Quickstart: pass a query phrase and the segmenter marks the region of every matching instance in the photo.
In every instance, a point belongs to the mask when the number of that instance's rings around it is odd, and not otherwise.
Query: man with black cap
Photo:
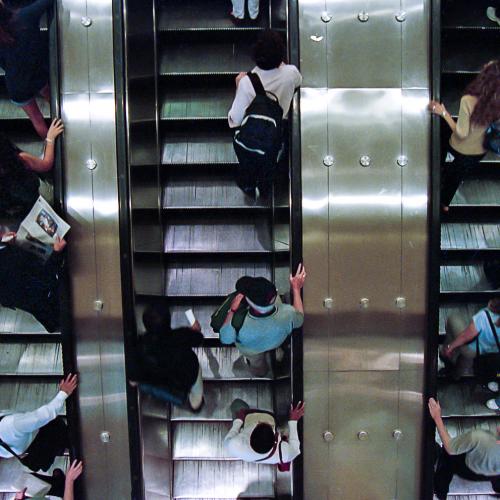
[[[296,276],[290,275],[290,281],[293,297],[293,306],[281,302],[274,284],[265,278],[244,276],[237,281],[236,288],[237,294],[232,303],[220,332],[221,343],[228,344],[234,343],[246,360],[251,372],[257,376],[265,376],[268,370],[266,352],[278,348],[286,339],[294,329],[303,326],[304,313],[301,292],[306,276],[305,268],[299,263]],[[235,329],[231,323],[234,314],[239,307],[244,298],[249,306],[249,311],[239,331]]]

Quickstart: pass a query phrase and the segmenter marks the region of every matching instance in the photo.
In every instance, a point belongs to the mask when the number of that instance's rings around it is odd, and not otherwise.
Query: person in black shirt
[[[201,368],[197,356],[191,347],[200,346],[204,340],[199,323],[195,323],[192,328],[184,328],[171,329],[170,323],[171,319],[168,308],[157,306],[147,306],[142,317],[146,333],[138,339],[138,376],[139,388],[142,392],[177,405],[188,404],[192,411],[199,411],[203,404],[203,385]]]
[[[0,0],[0,65],[5,71],[5,81],[9,97],[14,104],[21,106],[30,119],[37,133],[45,140],[48,129],[35,98],[40,95],[48,101],[50,97],[49,90],[49,52],[47,39],[41,34],[39,26],[40,18],[53,4],[55,0],[36,0],[31,4],[17,10],[11,10]]]

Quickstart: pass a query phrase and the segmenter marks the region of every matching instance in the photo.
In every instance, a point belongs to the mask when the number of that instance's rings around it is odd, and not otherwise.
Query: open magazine
[[[16,240],[16,244],[25,250],[35,254],[45,261],[49,258],[53,250],[53,244],[57,241],[56,237],[63,239],[70,227],[64,220],[59,217],[53,209],[43,197],[39,196],[33,207],[21,224],[17,233]]]

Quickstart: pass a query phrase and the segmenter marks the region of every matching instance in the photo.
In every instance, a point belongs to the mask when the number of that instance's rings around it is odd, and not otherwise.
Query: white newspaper
[[[35,254],[44,260],[48,259],[52,253],[53,245],[57,240],[56,237],[63,239],[70,227],[64,220],[60,218],[46,200],[40,195],[33,207],[20,226],[16,236],[16,244],[25,250]]]

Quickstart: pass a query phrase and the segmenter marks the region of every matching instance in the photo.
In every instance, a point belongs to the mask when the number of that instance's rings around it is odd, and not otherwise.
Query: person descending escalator
[[[495,492],[500,493],[500,427],[497,428],[497,436],[482,429],[477,429],[462,433],[451,439],[441,416],[441,408],[438,402],[430,397],[428,404],[430,414],[435,423],[443,445],[440,452],[434,478],[434,492],[439,500],[443,500],[447,498],[450,484],[454,474],[471,481],[490,481]]]
[[[26,467],[35,473],[41,470],[46,472],[52,465],[56,457],[62,455],[66,449],[70,448],[69,434],[65,420],[58,415],[62,410],[66,399],[73,394],[77,387],[77,375],[70,374],[59,383],[59,390],[53,400],[35,410],[22,413],[14,413],[0,417],[0,459],[17,459]]]
[[[52,252],[46,262],[27,251],[15,245],[16,232],[0,233],[0,238],[9,240],[8,244],[0,244],[0,274],[2,281],[0,288],[0,306],[20,309],[32,314],[43,326],[49,332],[54,332],[59,328],[60,320],[60,298],[58,292],[59,276],[64,264],[63,250],[66,246],[66,241],[57,237],[55,242],[52,246]]]
[[[261,196],[267,196],[270,191],[277,167],[280,152],[283,148],[282,120],[288,113],[295,90],[302,83],[302,76],[294,65],[284,64],[285,48],[280,33],[266,29],[259,37],[254,49],[254,59],[257,66],[249,73],[240,72],[236,79],[236,94],[228,115],[229,126],[236,129],[233,140],[233,144],[239,163],[237,170],[237,184],[249,197],[255,197],[257,187]]]
[[[441,205],[444,212],[448,212],[450,203],[461,183],[479,163],[486,153],[485,143],[485,133],[490,125],[500,119],[500,101],[498,92],[500,87],[500,60],[494,60],[487,63],[476,78],[470,83],[461,99],[458,117],[456,123],[442,103],[431,101],[428,109],[433,113],[443,117],[452,132],[442,168],[441,189]]]
[[[158,399],[178,405],[188,404],[191,410],[195,412],[200,411],[204,403],[202,371],[196,354],[191,348],[202,345],[203,341],[200,324],[197,320],[191,328],[183,327],[172,330],[170,325],[171,319],[168,308],[157,305],[150,305],[144,310],[142,318],[145,329],[145,334],[138,338],[137,378],[131,385],[137,385],[142,393],[150,395]]]
[[[299,263],[296,275],[289,278],[293,295],[293,305],[283,304],[277,293],[275,285],[265,278],[244,276],[238,280],[235,286],[236,290],[212,316],[212,327],[217,323],[222,322],[221,328],[215,328],[220,334],[220,341],[224,344],[235,344],[239,351],[243,355],[251,373],[257,376],[265,376],[269,369],[268,352],[278,348],[284,343],[293,330],[302,326],[304,318],[304,313],[301,292],[306,276],[305,268]],[[225,312],[223,305],[229,306]],[[236,325],[235,319],[242,323]]]
[[[22,219],[29,213],[40,194],[50,203],[52,196],[52,187],[38,176],[49,172],[53,167],[55,155],[55,140],[64,131],[64,125],[60,119],[54,119],[48,131],[43,158],[39,158],[21,150],[16,146],[4,135],[0,133],[0,219],[6,219],[10,222]]]
[[[290,463],[300,454],[300,442],[297,430],[298,421],[303,417],[305,410],[305,403],[299,402],[296,407],[290,406],[288,423],[289,435],[285,436],[277,428],[277,424],[274,414],[265,410],[251,409],[247,403],[240,399],[235,399],[231,405],[231,409],[233,420],[232,426],[224,440],[225,449],[230,456],[248,462],[267,464],[276,464],[281,471],[289,470]]]
[[[237,25],[243,21],[245,17],[245,0],[232,0],[232,10],[230,14],[231,21]],[[259,4],[260,0],[247,0],[248,12],[251,20],[256,21],[259,15]]]
[[[49,77],[49,49],[47,40],[40,31],[40,18],[54,4],[54,0],[35,0],[34,2],[17,10],[11,10],[0,0],[0,65],[5,71],[5,81],[9,97],[14,104],[21,107],[30,119],[38,135],[44,140],[47,135],[47,126],[36,100],[38,95],[50,102]]]

